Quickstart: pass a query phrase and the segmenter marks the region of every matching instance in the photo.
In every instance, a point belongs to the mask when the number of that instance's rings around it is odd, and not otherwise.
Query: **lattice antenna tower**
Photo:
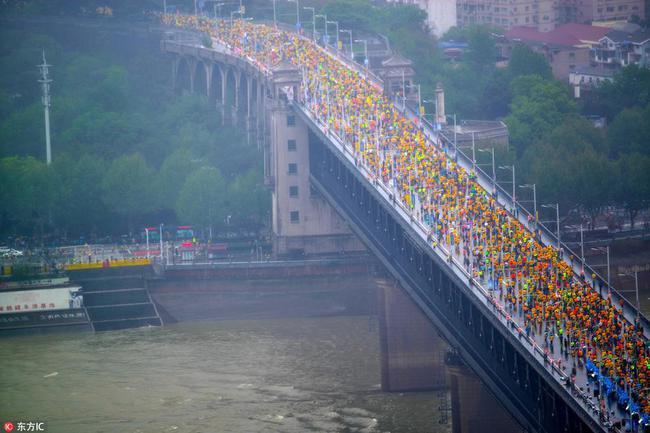
[[[42,84],[42,101],[44,110],[45,126],[46,150],[46,159],[47,165],[50,165],[52,160],[51,147],[50,128],[49,109],[51,104],[50,89],[50,83],[53,81],[48,77],[49,69],[52,65],[47,64],[44,51],[43,49],[42,58],[43,63],[36,66],[40,69],[41,77],[38,81]]]

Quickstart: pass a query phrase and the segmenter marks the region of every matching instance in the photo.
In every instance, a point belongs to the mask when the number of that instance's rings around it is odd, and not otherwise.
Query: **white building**
[[[456,0],[386,0],[391,3],[399,3],[416,5],[427,13],[427,24],[431,32],[438,37],[442,36],[446,31],[457,24],[457,19]]]

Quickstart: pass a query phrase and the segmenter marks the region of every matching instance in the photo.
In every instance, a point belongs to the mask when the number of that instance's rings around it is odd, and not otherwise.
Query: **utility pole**
[[[45,58],[44,49],[42,53],[43,62],[41,65],[37,65],[41,73],[41,79],[39,81],[42,85],[42,101],[44,109],[45,128],[46,148],[46,161],[47,165],[50,165],[52,160],[51,149],[50,128],[49,109],[51,104],[50,91],[50,83],[53,81],[48,77],[49,70],[48,68],[53,65],[48,65]]]
[[[273,19],[274,27],[277,28],[277,21],[276,4],[276,0],[273,0]]]
[[[581,222],[580,227],[580,236],[581,252],[582,270],[583,275],[585,271],[585,263],[584,244],[583,226]]]

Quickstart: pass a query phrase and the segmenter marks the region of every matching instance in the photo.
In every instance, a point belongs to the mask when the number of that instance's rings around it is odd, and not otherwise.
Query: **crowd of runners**
[[[650,420],[650,351],[641,327],[625,319],[620,306],[613,304],[607,290],[596,289],[584,275],[576,274],[556,248],[542,244],[532,232],[498,204],[494,197],[476,182],[474,174],[463,169],[428,139],[416,121],[410,120],[397,110],[378,86],[309,40],[296,34],[242,20],[218,21],[182,15],[163,16],[164,23],[205,32],[236,54],[247,58],[267,73],[280,62],[291,63],[302,71],[303,82],[299,94],[293,96],[319,119],[325,128],[353,148],[357,159],[375,175],[374,180],[383,182],[410,212],[430,230],[429,240],[434,246],[441,245],[463,259],[466,270],[489,289],[509,313],[520,318],[528,336],[543,340],[544,351],[573,377],[577,369],[586,368],[592,377],[600,379],[606,391],[596,396],[602,417],[607,417],[608,394],[615,396],[629,414],[644,423]]]

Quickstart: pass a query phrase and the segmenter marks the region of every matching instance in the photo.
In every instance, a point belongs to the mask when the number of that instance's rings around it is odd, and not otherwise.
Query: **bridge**
[[[273,228],[280,252],[295,249],[360,249],[353,233],[379,258],[397,284],[385,281],[382,290],[382,386],[389,391],[432,387],[427,378],[436,366],[432,360],[438,332],[516,420],[522,430],[534,432],[644,431],[649,425],[647,320],[610,288],[603,288],[563,258],[563,246],[554,247],[552,237],[503,194],[493,194],[491,180],[477,173],[471,161],[459,156],[440,133],[419,123],[417,114],[389,100],[393,83],[383,81],[352,62],[296,33],[244,20],[216,21],[194,16],[163,16],[163,22],[173,28],[209,35],[211,48],[175,33],[161,41],[163,51],[172,55],[174,83],[184,81],[191,92],[198,89],[224,107],[232,107],[232,116],[245,115],[245,124],[255,124],[265,155],[265,174],[273,191]],[[491,424],[487,418],[464,424],[464,431],[483,431],[500,426],[499,432],[518,429],[504,420]]]

